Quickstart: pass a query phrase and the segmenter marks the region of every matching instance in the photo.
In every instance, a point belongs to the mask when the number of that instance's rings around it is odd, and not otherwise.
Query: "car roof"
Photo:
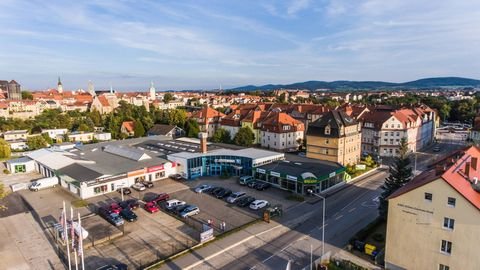
[[[180,202],[180,200],[176,199],[170,199],[172,200],[168,200],[167,203],[176,202]]]

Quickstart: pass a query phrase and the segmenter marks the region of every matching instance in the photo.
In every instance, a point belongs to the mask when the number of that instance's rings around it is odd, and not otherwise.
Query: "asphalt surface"
[[[311,217],[301,224],[275,239],[268,244],[251,251],[246,255],[222,267],[222,269],[284,269],[287,264],[288,260],[292,260],[291,269],[301,269],[310,264],[310,245],[312,245],[313,261],[321,256],[322,222],[322,200],[313,205],[304,204],[288,211],[282,220],[288,220],[300,216],[311,213]],[[336,247],[344,247],[348,242],[349,238],[377,217],[377,203],[375,199],[380,195],[382,185],[387,174],[385,171],[380,171],[367,178],[327,198],[326,203],[325,238],[326,252]]]

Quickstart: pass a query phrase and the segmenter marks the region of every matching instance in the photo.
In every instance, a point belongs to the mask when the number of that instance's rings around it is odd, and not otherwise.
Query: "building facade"
[[[397,270],[402,269],[462,269],[469,270],[478,269],[480,262],[477,249],[480,238],[480,185],[478,181],[480,174],[480,150],[474,146],[464,151],[458,151],[438,162],[430,169],[417,176],[409,183],[391,195],[388,200],[388,212],[385,261],[387,269]]]
[[[310,125],[307,132],[307,157],[317,159],[337,162],[343,165],[351,164],[355,164],[360,161],[361,153],[361,126],[356,120],[349,116],[345,112],[338,110],[333,110],[326,113],[320,118],[311,124]]]

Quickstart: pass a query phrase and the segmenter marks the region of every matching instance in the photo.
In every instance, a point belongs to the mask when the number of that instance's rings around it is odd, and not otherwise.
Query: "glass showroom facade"
[[[188,169],[188,174],[187,179],[194,179],[201,176],[217,176],[226,175],[230,176],[251,175],[252,173],[252,159],[247,157],[228,155],[213,155],[209,156],[202,156],[188,159],[187,163]]]

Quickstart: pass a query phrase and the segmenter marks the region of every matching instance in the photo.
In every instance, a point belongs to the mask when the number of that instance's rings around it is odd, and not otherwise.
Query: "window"
[[[454,228],[454,221],[456,220],[449,218],[445,217],[444,220],[443,228],[453,230]]]
[[[329,140],[327,138],[325,141],[325,144],[329,144]]]
[[[328,124],[325,128],[325,133],[326,135],[330,135],[331,131],[331,129],[329,125]]]
[[[439,266],[439,270],[450,270],[449,266],[441,264]]]
[[[425,200],[429,201],[430,203],[432,201],[433,197],[434,196],[430,193],[425,193],[424,197],[425,195]]]
[[[442,240],[441,245],[441,251],[442,253],[451,254],[452,244],[450,241]]]
[[[164,178],[165,176],[165,171],[163,171],[155,173],[155,179],[157,179]]]
[[[94,193],[97,194],[107,192],[107,189],[108,191],[107,185],[101,185],[103,186],[95,187],[94,189]]]
[[[456,199],[452,197],[448,197],[448,206],[455,207],[456,201]]]

